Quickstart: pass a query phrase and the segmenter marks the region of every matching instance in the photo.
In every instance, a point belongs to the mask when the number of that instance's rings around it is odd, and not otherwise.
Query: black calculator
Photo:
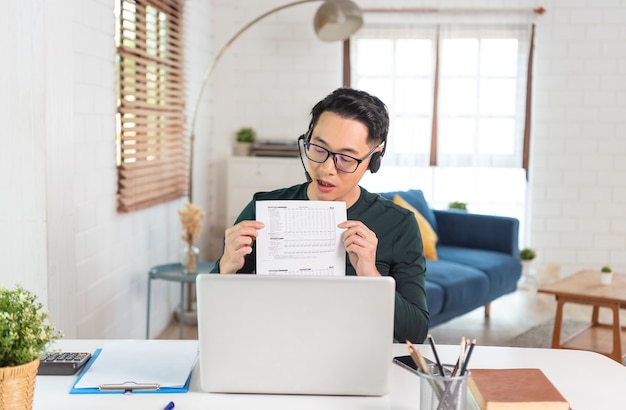
[[[79,352],[81,353],[71,352],[48,352],[40,356],[40,362],[37,374],[40,375],[72,375],[79,371],[89,360],[91,357],[91,353]]]

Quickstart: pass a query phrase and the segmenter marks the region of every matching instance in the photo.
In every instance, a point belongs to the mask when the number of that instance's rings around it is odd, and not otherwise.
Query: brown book
[[[472,369],[468,384],[469,389],[480,409],[485,410],[506,410],[522,408],[526,409],[569,410],[569,405],[567,401],[541,370],[536,368],[525,368],[521,369]]]

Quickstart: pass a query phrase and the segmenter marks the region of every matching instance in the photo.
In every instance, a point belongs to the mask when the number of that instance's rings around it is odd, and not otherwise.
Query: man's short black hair
[[[338,88],[314,106],[311,111],[311,120],[309,126],[309,133],[311,133],[323,112],[331,112],[345,119],[349,119],[359,121],[367,127],[368,131],[367,144],[376,145],[386,141],[389,129],[389,116],[387,107],[380,99],[364,91],[350,88]]]

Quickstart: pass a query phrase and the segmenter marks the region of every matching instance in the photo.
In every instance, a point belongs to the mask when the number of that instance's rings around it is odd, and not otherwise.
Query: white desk
[[[37,376],[34,404],[34,410],[49,409],[130,409],[161,410],[170,400],[175,402],[175,410],[204,409],[317,409],[334,410],[367,409],[380,410],[419,409],[419,380],[417,376],[393,364],[391,372],[391,394],[382,397],[287,396],[231,394],[210,394],[202,392],[199,387],[199,374],[195,370],[192,376],[189,392],[185,394],[90,395],[73,395],[67,394],[76,376]],[[485,347],[477,345],[473,352],[470,368],[509,368],[532,367],[541,368],[570,403],[573,410],[595,409],[626,409],[626,367],[600,354],[586,351],[495,347]],[[104,344],[103,340],[60,340],[55,347],[68,351],[93,351]],[[453,363],[458,355],[458,346],[437,346],[443,363]],[[394,346],[394,355],[407,355],[406,345],[398,344]],[[433,359],[429,345],[416,345],[427,357]]]

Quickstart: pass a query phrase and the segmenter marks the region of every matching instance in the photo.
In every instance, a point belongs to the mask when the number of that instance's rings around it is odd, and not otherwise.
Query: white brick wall
[[[623,63],[626,50],[624,46],[626,19],[623,1],[591,1],[573,2],[563,0],[546,2],[547,13],[538,26],[535,93],[535,131],[533,137],[534,157],[546,157],[545,161],[535,161],[532,174],[533,191],[546,193],[533,199],[533,217],[541,223],[533,223],[532,242],[538,247],[540,261],[561,266],[563,275],[581,268],[596,268],[608,264],[619,270],[625,270],[626,234],[617,230],[626,223],[626,198],[616,195],[626,184],[621,163],[624,157],[624,139],[618,136],[626,127],[626,103],[618,96],[624,92],[626,75]]]
[[[0,201],[0,257],[3,261],[0,283],[9,286],[15,279],[37,292],[50,309],[52,319],[68,338],[141,338],[145,337],[147,273],[150,266],[177,261],[183,244],[179,238],[180,224],[176,210],[182,207],[183,199],[129,214],[119,214],[116,210],[115,119],[115,57],[113,0],[61,0],[53,2],[26,1],[0,4],[0,18],[5,35],[0,35],[0,49],[4,62],[15,62],[0,65],[0,117],[5,125],[0,152],[2,195]],[[152,335],[157,334],[170,320],[181,289],[176,285],[156,281],[153,286]],[[192,2],[190,9],[206,13],[208,2]],[[208,38],[191,41],[194,47],[207,47]],[[198,75],[192,70],[188,78],[197,82]]]

